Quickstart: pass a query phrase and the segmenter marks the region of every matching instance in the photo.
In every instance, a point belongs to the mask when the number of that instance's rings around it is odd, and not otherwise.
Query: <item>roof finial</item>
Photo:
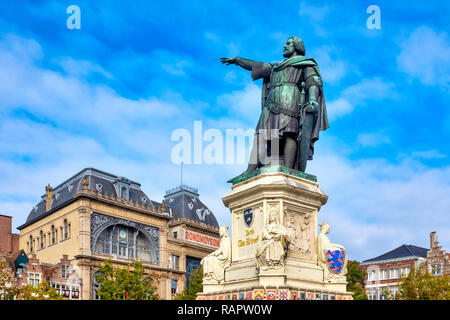
[[[47,212],[50,208],[53,196],[53,188],[48,184],[45,189],[46,193],[46,202],[45,200],[46,206],[46,210]]]

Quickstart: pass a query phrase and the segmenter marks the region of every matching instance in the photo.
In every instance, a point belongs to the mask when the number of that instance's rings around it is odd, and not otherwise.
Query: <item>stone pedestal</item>
[[[231,264],[225,271],[225,278],[222,283],[212,282],[204,282],[203,293],[199,294],[198,299],[220,299],[250,297],[255,298],[255,293],[263,290],[265,298],[274,298],[273,289],[277,298],[296,297],[302,293],[318,295],[346,299],[351,298],[351,293],[346,292],[345,277],[343,283],[328,284],[324,282],[324,275],[323,268],[318,266],[317,243],[318,213],[320,209],[327,201],[328,197],[318,186],[314,180],[299,171],[297,176],[283,166],[268,168],[259,174],[242,181],[237,181],[232,187],[232,191],[222,199],[225,206],[230,209],[232,216],[232,259]],[[289,242],[286,256],[282,264],[271,267],[262,267],[258,269],[256,261],[256,251],[261,242],[264,227],[269,224],[269,213],[276,210],[278,223],[283,225],[289,236]]]

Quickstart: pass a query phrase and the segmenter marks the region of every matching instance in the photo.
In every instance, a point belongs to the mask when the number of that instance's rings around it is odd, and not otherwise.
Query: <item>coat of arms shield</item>
[[[253,218],[253,208],[246,208],[243,213],[244,222],[248,228],[252,224]]]
[[[335,274],[339,274],[342,270],[344,266],[346,253],[345,250],[339,249],[324,249],[325,253],[326,261],[328,267],[330,271],[331,272]]]

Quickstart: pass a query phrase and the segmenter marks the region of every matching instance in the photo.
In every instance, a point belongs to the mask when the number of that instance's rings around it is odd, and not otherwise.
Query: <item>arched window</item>
[[[142,232],[135,228],[119,224],[117,224],[109,227],[102,231],[97,240],[94,246],[94,252],[98,253],[111,255],[112,254],[116,255],[121,258],[134,259],[139,258],[143,261],[147,261],[152,262],[152,249],[149,241],[145,235]]]
[[[97,295],[97,291],[100,287],[100,283],[97,281],[96,276],[98,274],[100,274],[100,272],[98,271],[94,273],[92,281],[92,299],[94,300],[98,300],[101,298]]]
[[[122,187],[121,190],[121,198],[127,200],[128,200],[128,191],[126,187]]]
[[[40,247],[41,249],[44,248],[44,237],[42,229],[40,232]]]
[[[55,244],[56,240],[56,230],[53,224],[51,227],[51,243],[54,244]]]
[[[64,219],[64,239],[67,239],[69,236],[68,227],[68,223],[67,219]]]

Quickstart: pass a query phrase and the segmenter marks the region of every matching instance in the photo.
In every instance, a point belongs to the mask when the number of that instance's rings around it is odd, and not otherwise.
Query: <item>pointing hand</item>
[[[223,57],[225,58],[220,58],[221,63],[227,64],[228,65],[232,64],[236,64],[236,58],[227,58]]]

